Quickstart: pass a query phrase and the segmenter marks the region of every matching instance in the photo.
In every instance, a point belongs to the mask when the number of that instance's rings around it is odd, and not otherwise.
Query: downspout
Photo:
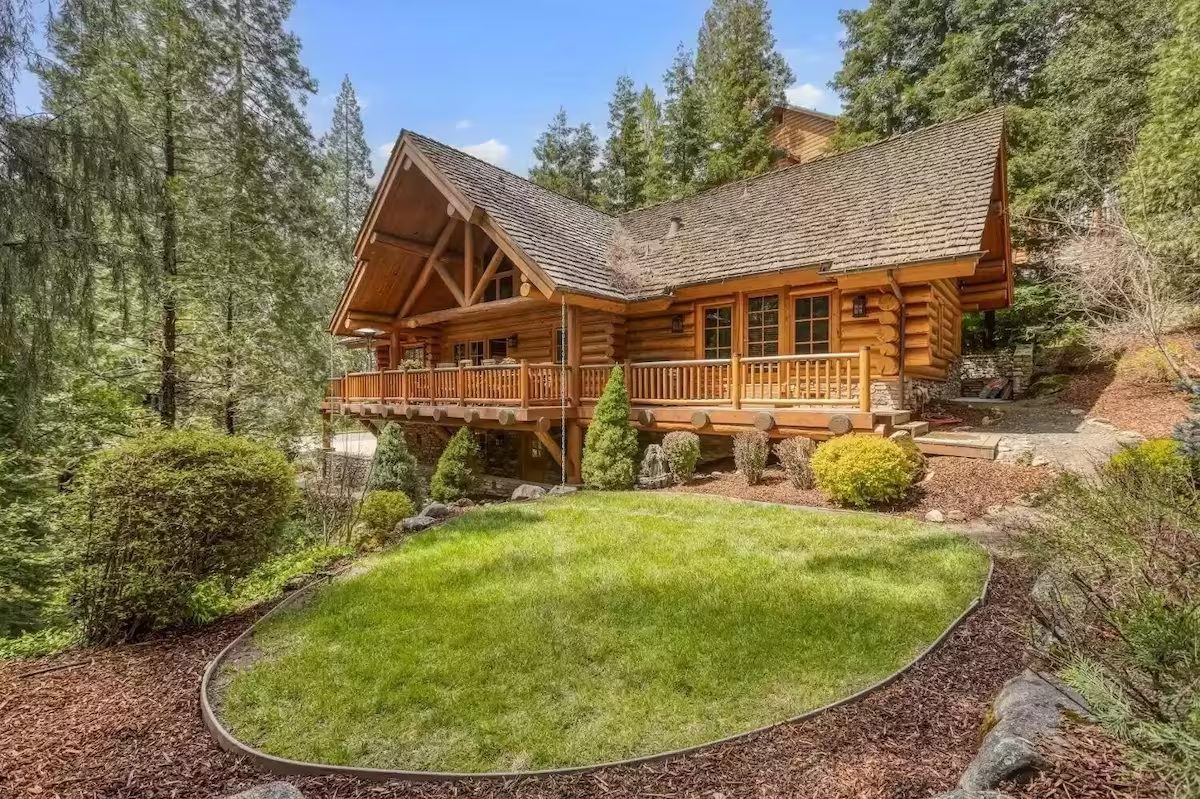
[[[906,400],[905,375],[905,361],[906,347],[905,338],[906,316],[906,308],[902,292],[895,278],[893,270],[887,270],[887,277],[890,286],[899,303],[898,314],[898,325],[899,329],[897,362],[898,366],[899,396],[899,406],[901,410],[905,410]]]

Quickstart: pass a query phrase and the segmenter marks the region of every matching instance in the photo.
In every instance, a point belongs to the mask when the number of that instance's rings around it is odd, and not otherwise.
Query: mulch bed
[[[1119,429],[1136,431],[1148,437],[1167,437],[1171,435],[1174,424],[1189,414],[1188,404],[1185,397],[1164,385],[1132,382],[1118,378],[1110,370],[1095,370],[1074,376],[1059,398],[1062,403],[1070,407],[1083,409],[1091,416],[1107,419]]]
[[[1155,799],[1168,796],[1171,790],[1158,776],[1147,770],[1135,771],[1130,765],[1127,748],[1098,727],[1069,721],[1064,727],[1062,737],[1047,741],[1045,752],[1052,765],[1023,784],[1010,784],[1003,786],[1004,792],[1015,799],[1143,799]]]
[[[902,679],[861,701],[806,721],[671,762],[641,767],[613,768],[587,775],[496,784],[369,783],[340,778],[293,778],[306,796],[351,799],[406,797],[748,797],[819,796],[823,799],[914,798],[951,788],[975,752],[988,702],[1001,685],[1021,668],[1024,643],[1018,620],[1025,617],[1029,578],[1017,563],[998,561],[990,602],[970,617],[939,649]],[[0,664],[0,795],[27,797],[114,797],[212,799],[273,779],[219,750],[201,724],[196,693],[204,665],[252,619],[248,614],[193,633],[172,635],[142,645],[70,652],[42,660]]]
[[[906,504],[889,510],[922,519],[929,510],[960,511],[971,519],[983,516],[989,506],[1010,504],[1022,496],[1034,493],[1046,487],[1053,477],[1047,467],[1033,467],[979,459],[948,457],[929,458],[929,474]],[[821,492],[815,489],[801,490],[791,486],[782,470],[772,467],[765,472],[763,482],[749,487],[740,475],[726,472],[717,477],[698,476],[690,483],[673,490],[746,499],[825,508],[833,507]]]

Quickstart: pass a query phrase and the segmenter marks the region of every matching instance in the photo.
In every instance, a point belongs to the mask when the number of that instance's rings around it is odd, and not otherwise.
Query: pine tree
[[[708,146],[704,182],[707,187],[762,173],[769,169],[773,159],[769,137],[770,113],[774,107],[785,102],[785,89],[794,82],[794,76],[776,47],[766,0],[714,0],[704,19],[697,50],[696,77],[703,99],[705,140]]]
[[[377,442],[374,463],[368,488],[372,490],[399,491],[405,493],[416,506],[421,502],[424,492],[416,458],[409,449],[401,426],[389,421],[380,434]]]
[[[360,107],[352,84],[348,75],[343,78],[335,103],[329,131],[320,139],[319,148],[322,173],[322,192],[332,219],[332,240],[343,271],[339,284],[343,283],[352,266],[355,239],[371,199],[371,181],[374,177],[370,149],[365,139]]]
[[[604,161],[601,171],[601,185],[604,205],[608,210],[618,213],[634,209],[645,203],[645,188],[648,163],[648,150],[640,118],[638,98],[632,79],[625,74],[618,78],[609,106],[610,116],[608,126],[609,134],[604,153]]]
[[[535,161],[528,174],[532,181],[550,190],[587,204],[595,204],[597,199],[597,177],[595,165],[598,149],[596,138],[589,124],[585,123],[577,127],[570,126],[565,109],[560,108],[547,129],[538,139],[533,150]]]
[[[606,490],[620,490],[632,488],[636,474],[637,433],[629,421],[630,401],[625,385],[623,370],[619,367],[613,369],[594,410],[591,423],[587,428],[582,466],[582,475],[586,486]]]
[[[663,77],[666,96],[663,115],[664,125],[664,158],[671,198],[678,198],[692,194],[701,182],[705,157],[704,118],[701,93],[696,83],[692,54],[680,43],[671,67]]]
[[[652,88],[645,86],[639,98],[639,116],[647,149],[647,160],[645,177],[644,196],[646,203],[656,203],[668,199],[670,195],[670,188],[665,159],[665,131],[662,122],[662,111]]]
[[[433,499],[442,502],[448,502],[471,495],[478,487],[481,460],[478,446],[471,428],[462,425],[457,431],[448,444],[440,457],[430,484],[430,494]]]
[[[1188,279],[1195,283],[1200,275],[1200,173],[1200,74],[1200,0],[1180,0],[1176,9],[1174,33],[1160,45],[1148,88],[1151,110],[1150,117],[1140,132],[1131,168],[1123,180],[1123,192],[1134,222],[1156,249],[1173,262],[1189,266]]]

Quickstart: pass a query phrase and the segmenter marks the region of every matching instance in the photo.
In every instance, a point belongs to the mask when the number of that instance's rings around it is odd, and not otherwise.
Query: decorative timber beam
[[[407,298],[397,315],[401,317],[406,317],[412,306],[427,284],[434,267],[439,265],[439,258],[445,250],[457,221],[454,217],[450,217],[443,227],[415,282],[410,290]]]
[[[371,244],[379,244],[411,254],[420,256],[427,259],[433,251],[435,245],[418,240],[379,231],[373,231],[369,240]],[[454,265],[458,263],[458,259],[441,253],[438,258],[445,264]]]
[[[514,297],[505,299],[476,304],[466,308],[456,307],[434,311],[410,317],[399,322],[401,327],[414,328],[434,324],[480,312],[496,310],[497,311],[530,305],[543,305],[544,301],[536,298],[518,297]]]
[[[463,249],[463,280],[462,289],[459,299],[459,304],[464,307],[471,304],[468,298],[472,296],[474,291],[475,251],[474,225],[468,220],[463,226],[464,230]]]
[[[562,453],[560,446],[549,433],[534,429],[534,434],[547,452],[559,466],[563,466]]]
[[[468,298],[467,306],[473,306],[480,300],[488,285],[498,270],[504,258],[504,253],[502,249],[497,247],[485,269],[479,281],[475,286]]]

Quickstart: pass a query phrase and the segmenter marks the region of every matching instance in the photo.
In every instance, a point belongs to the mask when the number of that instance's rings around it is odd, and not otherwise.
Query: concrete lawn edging
[[[980,592],[938,637],[901,668],[855,693],[792,717],[721,738],[673,750],[600,763],[538,770],[493,772],[439,772],[338,765],[295,760],[270,754],[238,740],[221,722],[213,706],[211,694],[214,678],[230,655],[252,636],[257,627],[308,596],[312,592],[347,571],[350,567],[312,582],[292,592],[254,622],[218,653],[205,669],[199,687],[201,716],[206,728],[223,750],[242,757],[265,772],[282,776],[344,776],[373,781],[452,782],[496,782],[587,773],[610,768],[658,763],[680,758],[726,744],[742,741],[779,727],[805,721],[837,708],[853,704],[897,681],[937,649],[980,607],[987,602],[995,568],[995,561],[988,549],[964,536],[981,549],[988,557],[988,568]],[[757,504],[799,507],[775,503],[741,500]],[[821,512],[828,509],[806,509]]]

